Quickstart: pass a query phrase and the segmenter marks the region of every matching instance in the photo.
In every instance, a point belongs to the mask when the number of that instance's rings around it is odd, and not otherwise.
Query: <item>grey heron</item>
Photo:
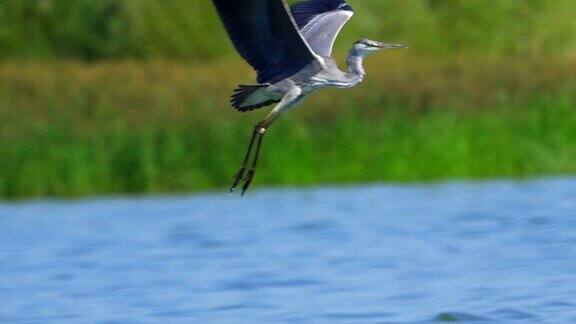
[[[242,196],[247,191],[254,178],[263,138],[267,130],[282,113],[302,102],[305,97],[325,87],[348,88],[355,86],[362,82],[366,73],[363,67],[363,60],[368,54],[384,49],[402,49],[403,45],[361,39],[354,44],[347,56],[347,71],[341,71],[332,57],[333,45],[340,31],[353,15],[353,8],[344,0],[306,0],[298,2],[290,7],[285,0],[212,0],[230,39],[238,52],[257,72],[257,85],[240,85],[234,92],[231,99],[232,106],[243,113],[273,104],[277,104],[267,116],[254,127],[251,139],[240,169],[233,179],[231,191],[235,191],[238,185],[243,181]]]

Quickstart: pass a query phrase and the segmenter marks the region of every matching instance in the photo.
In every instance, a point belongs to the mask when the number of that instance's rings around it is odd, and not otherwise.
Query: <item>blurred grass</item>
[[[166,58],[184,60],[202,60],[228,57],[235,54],[223,31],[210,1],[172,0],[167,1],[147,0],[0,0],[0,58],[39,58],[46,59],[69,58],[92,60],[116,58]],[[455,53],[461,54],[497,56],[572,53],[576,50],[576,25],[574,21],[576,1],[572,0],[386,0],[349,0],[358,14],[344,29],[337,45],[338,49],[348,48],[352,42],[362,37],[408,43],[414,52],[427,55],[450,56]]]
[[[576,172],[576,29],[574,0],[349,0],[357,13],[339,36],[335,52],[340,61],[352,42],[363,37],[409,44],[411,50],[372,56],[367,63],[368,78],[360,87],[347,90],[328,89],[308,99],[300,108],[283,117],[267,135],[256,185],[338,183],[377,181],[417,181],[450,178],[516,177]],[[109,193],[201,190],[226,187],[238,167],[254,123],[267,112],[261,111],[242,116],[228,106],[228,96],[237,83],[250,83],[254,72],[236,55],[209,1],[171,0],[0,0],[0,197],[73,196]]]
[[[349,183],[377,181],[415,181],[451,178],[515,177],[576,172],[576,63],[570,56],[512,57],[508,59],[455,57],[450,60],[396,52],[370,57],[367,68],[369,74],[364,84],[355,89],[343,90],[328,89],[310,98],[299,108],[284,116],[271,129],[265,140],[261,166],[255,185],[306,185],[320,183]],[[250,68],[237,59],[221,59],[211,64],[201,65],[156,60],[147,62],[123,61],[97,63],[9,61],[0,64],[0,196],[8,198],[43,196],[73,196],[110,193],[171,192],[227,187],[240,162],[253,124],[267,112],[261,110],[245,116],[228,107],[228,94],[236,83],[254,79]]]

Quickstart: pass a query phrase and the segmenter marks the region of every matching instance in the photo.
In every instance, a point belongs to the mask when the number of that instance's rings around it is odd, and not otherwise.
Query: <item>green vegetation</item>
[[[0,58],[80,58],[86,60],[135,57],[139,58],[204,59],[234,55],[211,5],[208,0],[171,0],[165,1],[147,0],[0,0]],[[345,28],[338,49],[346,48],[358,38],[368,36],[377,39],[409,43],[413,52],[429,55],[447,55],[462,53],[498,56],[569,52],[576,50],[576,25],[574,21],[576,1],[572,0],[398,0],[350,0],[359,15]]]
[[[321,183],[354,183],[376,181],[417,181],[450,178],[516,177],[576,172],[576,29],[574,0],[349,0],[359,14],[344,29],[335,51],[340,60],[353,41],[363,37],[409,44],[409,51],[387,53],[369,58],[365,84],[350,90],[326,90],[312,97],[273,126],[265,139],[262,163],[254,185],[305,185]],[[253,125],[266,111],[242,115],[228,107],[228,96],[237,83],[250,83],[254,78],[253,72],[234,52],[209,1],[173,0],[0,0],[0,197],[73,196],[109,193],[169,192],[226,188],[239,165]]]
[[[445,178],[519,176],[576,172],[576,128],[574,124],[576,97],[576,65],[570,60],[509,61],[457,59],[449,62],[397,53],[372,57],[369,64],[370,75],[361,87],[348,90],[325,90],[280,120],[265,138],[264,154],[256,185],[336,183],[355,183],[369,181],[415,181]],[[227,106],[227,89],[232,89],[235,83],[252,76],[249,68],[235,59],[233,64],[216,64],[200,68],[180,63],[155,61],[146,64],[130,62],[86,64],[4,63],[0,68],[0,196],[11,198],[37,196],[71,196],[106,193],[204,190],[212,188],[226,188],[239,165],[253,125],[266,112],[262,111],[243,116]]]

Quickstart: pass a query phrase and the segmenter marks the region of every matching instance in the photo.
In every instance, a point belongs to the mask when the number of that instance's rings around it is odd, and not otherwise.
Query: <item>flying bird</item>
[[[257,85],[241,85],[235,89],[231,99],[232,106],[240,112],[247,112],[270,105],[276,104],[268,115],[254,127],[251,139],[240,169],[234,177],[231,189],[233,193],[243,180],[242,195],[246,193],[254,178],[263,138],[266,132],[282,113],[302,102],[309,95],[325,87],[348,88],[355,86],[362,82],[366,73],[363,67],[363,61],[366,56],[379,50],[404,48],[403,45],[382,42],[366,39],[360,39],[354,44],[347,56],[347,70],[341,71],[332,57],[333,44],[342,28],[354,14],[352,7],[344,0],[307,0],[296,3],[290,7],[285,0],[212,0],[230,39],[238,52],[257,71]]]

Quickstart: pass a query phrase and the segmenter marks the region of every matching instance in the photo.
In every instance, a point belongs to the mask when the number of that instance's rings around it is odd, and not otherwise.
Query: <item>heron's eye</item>
[[[338,6],[338,10],[349,10],[351,11],[352,9],[350,5],[346,2],[343,3]]]

